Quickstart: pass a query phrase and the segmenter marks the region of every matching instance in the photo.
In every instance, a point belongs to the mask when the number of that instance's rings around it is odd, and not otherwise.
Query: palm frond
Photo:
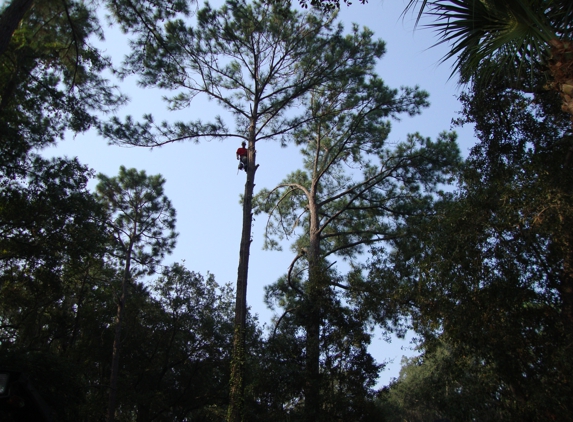
[[[539,0],[435,0],[430,2],[426,13],[434,17],[436,21],[426,26],[438,31],[440,38],[437,44],[449,44],[451,49],[441,61],[455,60],[452,76],[459,72],[460,81],[464,83],[481,76],[493,77],[500,72],[504,72],[513,77],[521,77],[518,69],[531,68],[545,59],[549,50],[548,42],[556,36],[556,32],[546,14],[548,1]]]

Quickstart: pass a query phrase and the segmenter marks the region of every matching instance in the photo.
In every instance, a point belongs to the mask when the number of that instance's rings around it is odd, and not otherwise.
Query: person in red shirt
[[[243,170],[247,171],[248,150],[246,148],[246,143],[247,142],[243,141],[242,146],[237,149],[236,154],[237,158],[240,162],[238,166],[239,170]]]

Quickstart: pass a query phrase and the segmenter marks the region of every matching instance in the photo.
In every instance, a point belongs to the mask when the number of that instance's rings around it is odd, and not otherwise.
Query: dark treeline
[[[415,131],[402,142],[391,140],[390,121],[405,114],[415,116],[428,106],[428,94],[417,87],[392,89],[374,71],[386,48],[368,29],[344,29],[331,19],[338,1],[305,2],[322,9],[297,12],[286,2],[227,1],[221,9],[204,6],[192,22],[187,1],[12,1],[2,9],[0,64],[0,370],[27,374],[0,392],[0,419],[8,421],[436,421],[524,421],[571,420],[573,303],[572,244],[573,204],[571,100],[571,7],[568,2],[544,1],[499,2],[444,1],[420,2],[422,12],[434,17],[441,35],[450,41],[464,91],[460,97],[463,112],[457,123],[475,126],[476,144],[465,162],[460,157],[454,132],[444,132],[434,141]],[[243,231],[237,288],[217,284],[213,276],[197,274],[182,264],[165,265],[164,258],[176,248],[176,213],[164,192],[164,177],[121,167],[117,176],[98,175],[74,158],[41,158],[41,148],[92,128],[113,143],[150,147],[186,140],[237,137],[248,143],[249,161],[243,200]],[[235,122],[165,122],[157,132],[151,115],[140,121],[107,117],[127,101],[103,75],[113,64],[89,43],[101,30],[96,8],[106,7],[115,23],[131,36],[134,49],[115,70],[121,74],[137,74],[142,85],[178,93],[167,101],[173,109],[193,108],[195,95],[207,95],[232,114]],[[290,239],[291,263],[287,273],[266,289],[265,300],[276,316],[266,329],[245,308],[252,213],[266,214],[266,247],[280,249]],[[375,386],[384,362],[376,362],[368,352],[374,326],[402,337],[409,329],[416,334],[419,355],[404,362],[399,378],[378,391]],[[286,176],[279,185],[254,192],[256,148],[265,148],[261,140],[273,140],[300,148],[304,165]],[[537,29],[510,37],[486,23],[509,17]],[[484,24],[483,32],[464,31],[464,15]],[[91,178],[99,180],[94,193],[86,188]]]

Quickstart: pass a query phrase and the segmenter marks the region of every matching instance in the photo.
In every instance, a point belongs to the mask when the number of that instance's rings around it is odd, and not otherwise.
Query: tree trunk
[[[562,303],[562,314],[563,322],[566,327],[568,332],[572,332],[573,326],[573,252],[570,248],[571,243],[567,242],[566,246],[568,249],[565,253],[563,265],[563,271],[560,278],[560,283],[557,290],[559,291]]]
[[[319,300],[320,302],[320,289],[316,286],[310,286],[308,297],[309,302],[306,329],[306,339],[305,380],[304,393],[305,397],[304,412],[304,420],[307,422],[316,422],[320,420],[319,416],[320,412],[320,328],[321,325]]]
[[[247,305],[247,286],[252,224],[252,201],[254,189],[254,183],[256,168],[255,131],[256,116],[252,121],[249,133],[247,172],[243,202],[243,218],[237,281],[236,302],[234,326],[233,351],[231,363],[230,388],[230,400],[227,418],[228,422],[240,422],[244,420],[245,399],[244,395],[245,385],[244,375],[246,358],[245,341],[245,336]]]
[[[150,407],[149,403],[141,403],[137,405],[137,422],[149,422],[150,420]]]
[[[130,271],[131,245],[128,251],[130,251],[127,255],[122,282],[122,291],[117,310],[115,333],[114,339],[112,360],[110,382],[110,390],[107,417],[107,422],[114,422],[115,418],[115,410],[117,398],[117,385],[119,369],[119,364],[121,344],[121,329],[127,293],[127,285],[130,279]]]
[[[551,57],[547,64],[554,80],[549,84],[549,88],[555,90],[560,94],[562,101],[562,110],[570,115],[570,119],[573,123],[573,41],[555,39],[550,41],[551,49]]]
[[[320,415],[321,402],[320,393],[320,334],[322,305],[325,289],[325,276],[321,262],[319,225],[317,205],[315,201],[315,186],[311,188],[309,201],[310,229],[309,247],[307,251],[307,256],[309,267],[307,290],[307,317],[306,331],[305,390],[304,421],[309,422],[316,422],[321,420]]]
[[[26,13],[31,7],[34,2],[33,0],[13,0],[0,16],[0,55],[4,53],[8,47],[13,34]]]

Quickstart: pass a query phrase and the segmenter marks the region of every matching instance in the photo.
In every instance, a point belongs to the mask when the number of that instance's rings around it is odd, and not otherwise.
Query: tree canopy
[[[465,119],[476,124],[476,133],[480,141],[473,149],[460,180],[460,190],[436,209],[436,218],[430,219],[415,237],[397,242],[395,251],[377,258],[372,275],[384,281],[383,294],[409,305],[413,326],[422,338],[423,362],[448,359],[456,365],[449,368],[442,366],[442,372],[422,375],[423,383],[442,382],[457,385],[454,396],[444,391],[443,407],[428,396],[417,410],[438,412],[453,420],[463,420],[463,412],[493,411],[491,418],[544,420],[565,417],[571,410],[565,397],[570,391],[570,365],[565,352],[570,346],[571,306],[569,260],[569,230],[565,228],[570,218],[569,122],[560,111],[555,93],[544,92],[532,98],[513,90],[492,86],[490,90],[478,89],[462,97]],[[476,377],[480,377],[483,399],[481,404],[472,403],[467,393],[475,394],[473,383]],[[416,388],[407,377],[398,384]],[[451,408],[450,399],[463,401]]]
[[[370,30],[353,26],[345,30],[336,20],[337,1],[302,3],[308,10],[294,11],[288,2],[253,2],[231,0],[216,9],[207,4],[194,13],[192,1],[135,1],[13,0],[4,4],[0,16],[0,379],[10,383],[0,394],[0,419],[11,421],[45,418],[64,421],[205,421],[444,420],[571,420],[573,296],[571,138],[570,106],[571,4],[561,0],[472,2],[463,0],[408,1],[407,6],[427,16],[449,50],[464,89],[459,98],[463,111],[456,123],[474,125],[477,143],[463,163],[452,131],[432,138],[415,131],[401,140],[393,139],[391,121],[403,115],[416,116],[428,103],[428,95],[418,88],[390,89],[374,70],[386,47]],[[100,185],[90,191],[95,172],[75,158],[42,158],[42,148],[93,128],[113,143],[151,148],[176,142],[231,138],[248,144],[236,289],[164,259],[175,248],[175,209],[165,194],[166,179],[122,166],[118,176],[97,175]],[[265,289],[266,304],[276,313],[268,328],[249,312],[246,297],[254,213],[267,213],[266,247],[278,249],[289,242],[292,254],[285,274]],[[111,72],[123,78],[134,73],[142,87],[163,89],[170,109],[189,111],[187,121],[156,122],[154,116],[106,118],[127,100],[108,79]],[[385,388],[375,386],[384,362],[376,362],[369,348],[374,328],[399,335],[413,331],[419,354],[404,361],[401,375]],[[258,159],[266,140],[301,150],[302,161],[276,187],[255,192]],[[101,5],[130,39],[130,52],[122,64],[112,63],[93,43],[105,33],[99,22]],[[201,95],[220,107],[221,116],[205,121],[192,116]],[[196,206],[212,206],[198,197]]]
[[[269,214],[266,233],[267,247],[278,247],[283,238],[294,238],[293,248],[295,255],[287,274],[267,291],[267,300],[281,309],[282,314],[276,321],[275,331],[283,332],[282,324],[290,324],[302,331],[301,340],[305,350],[300,352],[305,361],[303,382],[304,420],[313,421],[335,418],[356,419],[365,417],[371,411],[360,397],[369,397],[378,369],[365,347],[371,341],[368,331],[369,313],[360,298],[369,294],[368,283],[360,279],[364,251],[376,244],[384,243],[407,234],[403,223],[406,217],[426,213],[439,184],[445,183],[460,162],[454,134],[445,134],[435,143],[416,134],[410,136],[407,141],[393,144],[390,140],[390,118],[403,114],[416,115],[426,104],[427,94],[417,88],[403,88],[401,94],[389,88],[375,75],[373,63],[344,78],[328,81],[305,96],[305,123],[291,133],[291,139],[302,151],[304,168],[292,173],[274,189],[261,191],[258,195],[258,210]],[[335,266],[335,257],[346,259],[352,268],[348,275],[339,274]],[[293,327],[286,327],[283,331],[292,337]]]

